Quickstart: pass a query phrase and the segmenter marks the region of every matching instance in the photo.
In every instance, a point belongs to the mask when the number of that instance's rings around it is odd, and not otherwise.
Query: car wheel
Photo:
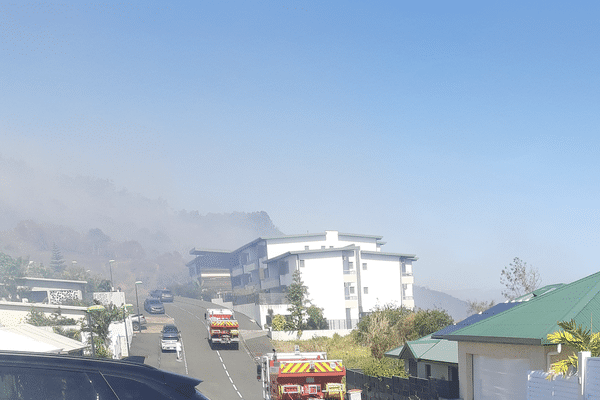
[[[134,322],[133,325],[133,330],[136,331],[140,331],[140,326],[139,322]]]

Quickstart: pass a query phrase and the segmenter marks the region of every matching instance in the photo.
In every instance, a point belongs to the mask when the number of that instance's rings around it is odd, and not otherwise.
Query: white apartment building
[[[285,302],[285,290],[292,282],[292,273],[299,269],[303,281],[308,290],[310,303],[322,308],[331,328],[353,328],[363,313],[368,312],[378,305],[393,303],[414,309],[413,290],[413,262],[417,260],[416,255],[381,252],[382,236],[341,233],[333,230],[320,233],[295,235],[267,238],[259,238],[231,252],[193,249],[189,253],[198,257],[187,265],[193,277],[202,275],[202,269],[221,268],[230,270],[235,309],[239,309],[245,304],[245,312],[251,315],[263,325],[266,321],[267,310],[271,309],[276,314],[288,314]],[[251,302],[255,307],[248,308]]]

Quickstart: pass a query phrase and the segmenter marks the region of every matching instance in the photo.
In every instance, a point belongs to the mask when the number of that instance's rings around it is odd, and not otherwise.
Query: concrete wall
[[[297,331],[271,331],[272,340],[284,341],[307,340],[311,339],[315,337],[333,337],[336,333],[341,336],[345,336],[349,334],[353,330],[347,329],[341,330],[307,330],[303,331],[299,339]]]
[[[60,309],[61,315],[67,318],[72,318],[76,320],[84,318],[86,314],[86,307],[68,306],[61,306],[42,303],[23,303],[0,301],[0,324],[4,326],[14,326],[25,322],[25,318],[30,312],[33,307],[49,316]]]

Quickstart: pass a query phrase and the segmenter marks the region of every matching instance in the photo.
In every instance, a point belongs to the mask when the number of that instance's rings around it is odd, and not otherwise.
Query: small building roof
[[[572,319],[577,323],[596,332],[600,330],[600,322],[593,324],[593,315],[600,316],[600,272],[565,285],[550,285],[533,292],[511,308],[445,334],[435,333],[435,337],[458,341],[467,341],[514,344],[545,345],[550,344],[546,335],[561,329],[556,324],[561,321],[568,321]]]
[[[440,339],[433,339],[430,334],[419,339],[412,341],[408,341],[405,345],[389,351],[385,353],[385,356],[394,358],[405,359],[414,359],[418,361],[423,360],[458,364],[458,346],[457,342]]]
[[[4,327],[0,328],[0,350],[7,351],[24,351],[39,352],[62,353],[72,353],[83,349],[86,347],[83,343],[55,333],[47,330],[43,327],[39,327],[28,324],[21,324],[10,327]]]

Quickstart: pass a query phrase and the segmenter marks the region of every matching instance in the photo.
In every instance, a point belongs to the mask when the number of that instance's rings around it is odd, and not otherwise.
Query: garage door
[[[530,368],[528,359],[501,359],[475,355],[473,357],[473,378],[474,400],[525,400],[527,392],[527,375]]]

